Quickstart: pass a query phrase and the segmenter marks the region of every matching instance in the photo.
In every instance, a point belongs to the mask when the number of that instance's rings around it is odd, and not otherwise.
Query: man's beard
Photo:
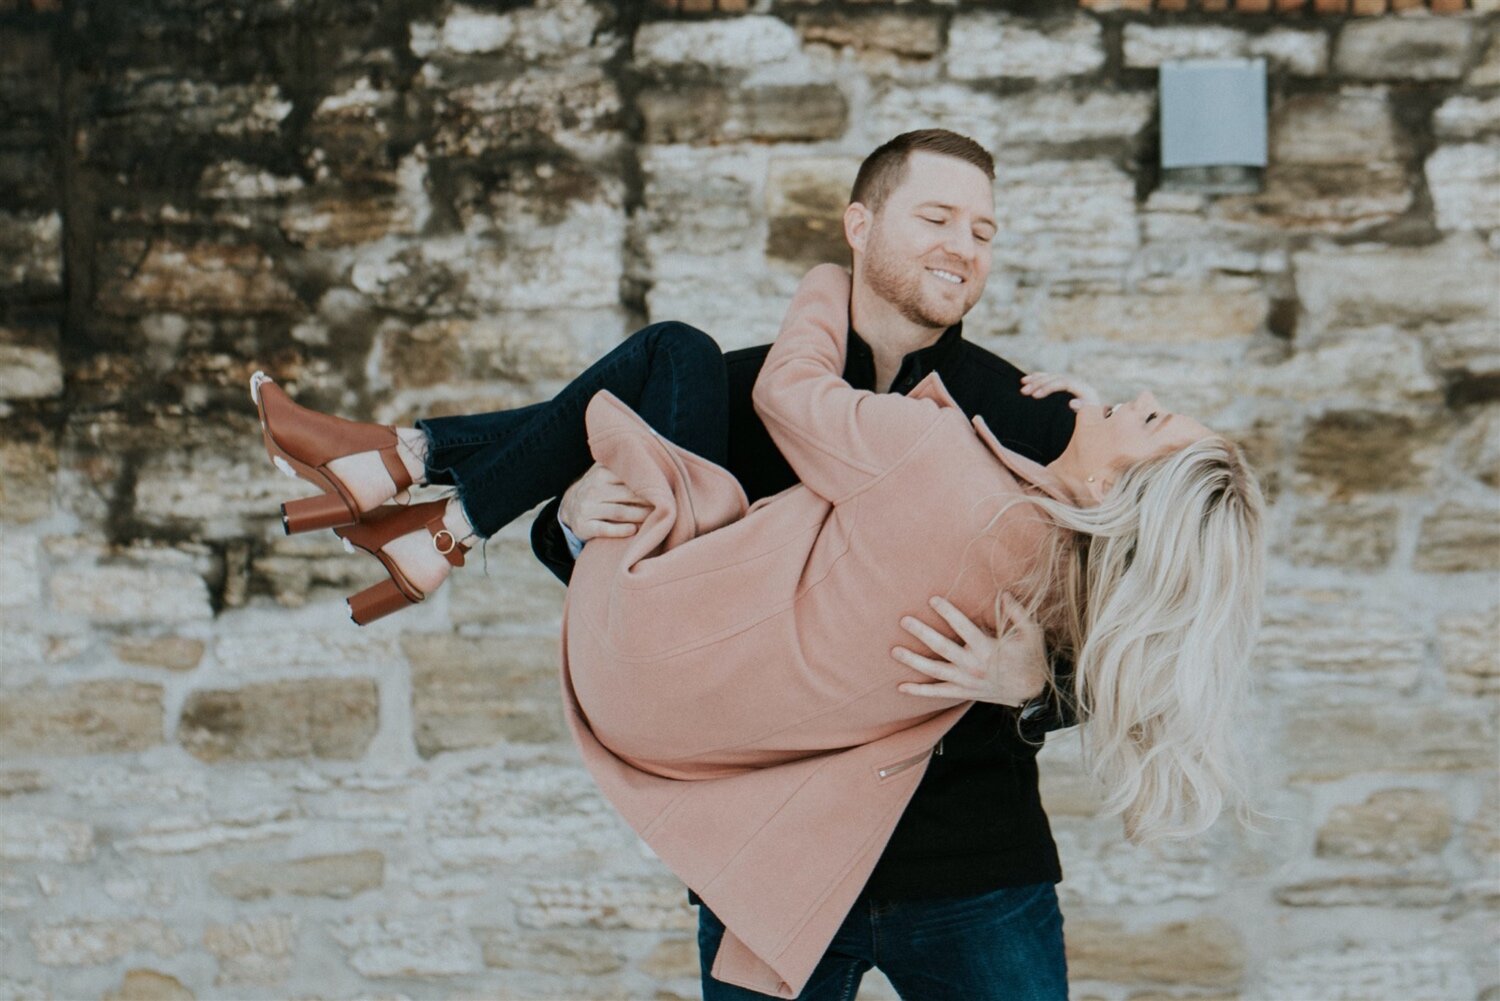
[[[864,262],[864,280],[875,294],[890,304],[905,318],[924,327],[937,329],[946,328],[956,323],[965,315],[972,304],[966,301],[958,307],[951,307],[945,302],[926,303],[922,285],[923,279],[921,272],[914,273],[902,268],[896,256],[886,251],[882,242],[877,236],[869,243]]]

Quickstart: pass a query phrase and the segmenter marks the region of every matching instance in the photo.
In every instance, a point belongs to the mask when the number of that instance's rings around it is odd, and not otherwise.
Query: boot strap
[[[458,540],[444,525],[443,517],[440,515],[429,521],[426,527],[431,535],[435,550],[446,558],[449,563],[457,568],[465,565],[464,554],[469,547]]]

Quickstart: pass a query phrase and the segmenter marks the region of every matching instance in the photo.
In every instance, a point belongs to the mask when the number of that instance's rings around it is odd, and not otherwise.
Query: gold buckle
[[[433,535],[433,545],[437,552],[445,556],[449,555],[457,547],[458,543],[456,538],[448,529],[441,529]],[[445,535],[448,540],[448,544],[446,548],[441,545],[439,540]]]

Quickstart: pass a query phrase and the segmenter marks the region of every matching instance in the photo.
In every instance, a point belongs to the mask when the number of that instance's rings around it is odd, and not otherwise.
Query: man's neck
[[[918,324],[906,317],[887,301],[878,296],[861,282],[856,282],[852,291],[850,309],[851,325],[871,348],[875,365],[875,391],[884,393],[892,385],[906,355],[936,343],[946,328],[935,329]]]

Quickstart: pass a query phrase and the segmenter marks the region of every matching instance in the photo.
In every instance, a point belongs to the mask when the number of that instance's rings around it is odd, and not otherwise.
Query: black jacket
[[[1035,756],[1044,733],[1073,722],[1049,710],[1020,722],[1014,709],[977,702],[943,739],[865,888],[868,896],[887,899],[972,895],[1001,887],[1062,879],[1056,848],[1040,801]],[[932,345],[906,356],[890,390],[905,393],[934,369],[967,416],[981,415],[1002,444],[1038,462],[1047,464],[1064,451],[1075,422],[1065,394],[1036,401],[1019,393],[1021,372],[1011,364],[961,338],[961,324],[950,328]],[[726,353],[730,415],[728,468],[739,480],[751,502],[796,484],[797,479],[753,410],[750,393],[770,346],[766,345]],[[557,520],[559,500],[555,499],[538,516],[531,533],[535,555],[566,584],[574,565]],[[868,345],[851,330],[844,378],[855,388],[874,388],[874,357]]]

